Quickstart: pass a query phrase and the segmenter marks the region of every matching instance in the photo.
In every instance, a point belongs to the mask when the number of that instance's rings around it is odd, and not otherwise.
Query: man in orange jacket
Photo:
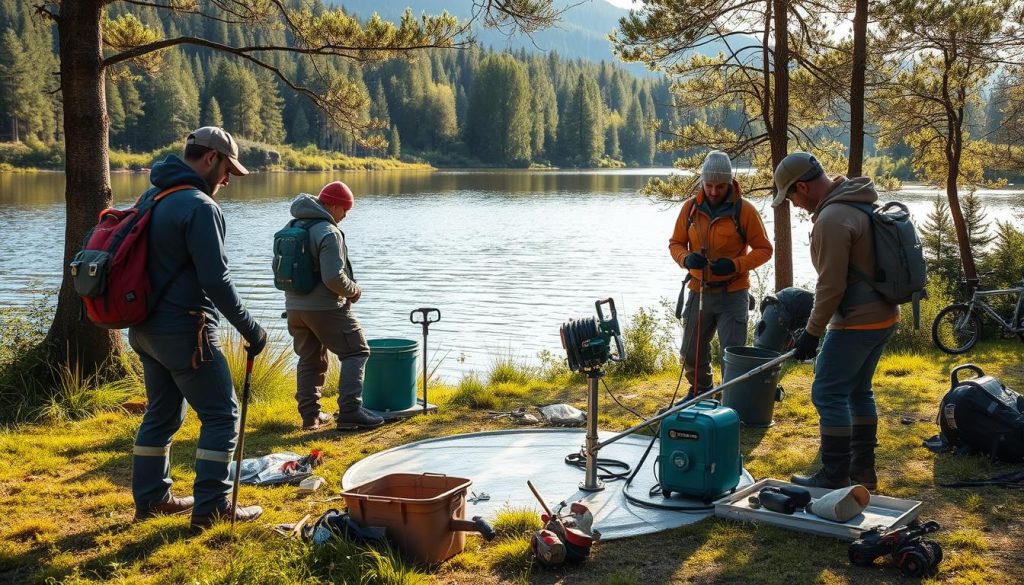
[[[669,244],[670,255],[679,266],[688,270],[691,278],[688,287],[690,291],[683,313],[684,333],[681,351],[686,376],[690,386],[688,398],[707,391],[712,387],[710,350],[712,337],[717,332],[721,348],[746,345],[747,336],[749,272],[767,262],[772,257],[773,249],[760,216],[753,204],[742,199],[739,184],[734,180],[730,159],[726,153],[712,150],[703,163],[701,173],[701,188],[696,195],[685,200]]]

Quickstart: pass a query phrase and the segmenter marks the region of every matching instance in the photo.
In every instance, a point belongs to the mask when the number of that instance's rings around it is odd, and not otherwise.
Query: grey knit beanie
[[[733,178],[733,173],[730,158],[726,153],[718,150],[709,152],[702,166],[701,173],[701,178],[702,182],[719,184],[724,183],[731,183]]]

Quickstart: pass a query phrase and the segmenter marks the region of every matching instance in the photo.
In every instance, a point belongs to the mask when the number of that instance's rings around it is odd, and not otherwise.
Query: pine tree
[[[388,156],[397,160],[401,155],[401,147],[400,138],[397,126],[393,125],[391,126],[390,137],[388,147]]]
[[[529,111],[530,105],[529,84],[525,68],[508,55],[490,55],[482,63],[476,75],[470,96],[469,113],[467,121],[467,139],[472,152],[485,161],[511,165],[526,165],[531,159]]]
[[[213,126],[222,127],[224,123],[222,112],[219,103],[216,98],[211,96],[208,101],[205,118],[203,124],[209,126]]]
[[[117,83],[108,79],[105,85],[107,109],[110,131],[111,143],[120,146],[120,139],[123,133],[125,124],[126,114],[120,91]]]
[[[558,132],[559,150],[564,161],[574,166],[597,166],[604,151],[604,136],[603,107],[596,81],[580,73],[575,87],[560,118],[560,124]]]
[[[993,241],[994,236],[990,234],[990,224],[988,220],[983,201],[978,197],[975,191],[971,191],[961,199],[961,204],[971,250],[978,254],[983,254],[988,245]]]
[[[293,144],[300,145],[300,146],[309,144],[314,141],[310,133],[310,124],[304,108],[300,107],[296,109],[291,125],[288,130],[288,141]]]
[[[928,215],[925,222],[921,225],[920,234],[923,251],[925,256],[928,261],[929,273],[933,281],[948,294],[955,292],[960,278],[960,261],[954,228],[947,203],[943,197],[937,196],[932,210]]]
[[[284,101],[281,97],[277,83],[271,72],[261,69],[256,77],[260,93],[260,102],[259,117],[263,123],[263,127],[260,138],[263,142],[276,145],[285,142],[286,135],[282,118]]]

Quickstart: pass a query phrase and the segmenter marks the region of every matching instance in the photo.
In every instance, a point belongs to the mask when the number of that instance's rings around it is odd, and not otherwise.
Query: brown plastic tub
[[[465,531],[480,532],[488,541],[495,536],[489,525],[481,517],[475,517],[470,521],[464,520],[466,496],[472,480],[438,474],[425,473],[421,474],[391,474],[342,492],[351,517],[364,526],[377,526],[386,528],[387,537],[409,559],[418,563],[431,564],[443,561],[461,552],[465,545]]]

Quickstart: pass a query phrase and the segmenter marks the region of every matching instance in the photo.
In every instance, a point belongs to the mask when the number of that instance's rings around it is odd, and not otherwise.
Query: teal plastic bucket
[[[386,338],[368,340],[371,353],[366,365],[362,398],[364,408],[380,411],[398,411],[410,408],[416,404],[417,394],[417,360],[419,352],[419,343],[414,340]]]
[[[775,403],[781,400],[784,394],[778,384],[781,374],[781,364],[723,390],[722,404],[736,411],[744,425],[751,427],[769,427],[774,424],[773,417]],[[778,352],[762,348],[744,346],[726,347],[724,354],[724,363],[723,382],[728,382],[780,356]]]

